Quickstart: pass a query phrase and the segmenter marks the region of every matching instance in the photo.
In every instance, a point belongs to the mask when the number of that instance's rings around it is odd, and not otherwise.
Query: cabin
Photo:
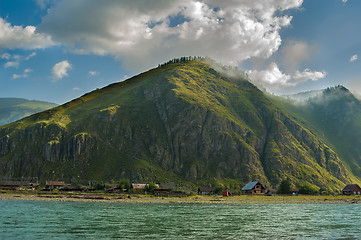
[[[349,184],[347,185],[346,185],[344,189],[342,191],[343,195],[360,195],[361,193],[361,188],[356,184]]]
[[[246,184],[242,189],[242,193],[244,194],[261,195],[266,193],[265,189],[261,183],[257,181],[253,181]]]
[[[147,189],[148,187],[149,189],[149,184],[141,184],[131,183],[131,189],[133,189],[135,191],[143,191]],[[157,184],[155,184],[158,189],[159,187],[159,185]]]
[[[232,195],[231,191],[227,190],[226,190],[222,192],[222,194],[225,198],[226,197],[232,196]]]
[[[28,189],[28,188],[33,186],[32,185],[30,182],[26,181],[0,181],[0,189],[3,190],[22,190],[24,187]]]
[[[45,189],[48,190],[52,190],[57,189],[64,188],[66,185],[64,181],[46,181],[45,185]]]
[[[198,190],[198,195],[212,195],[214,194],[216,189],[212,187],[199,187]]]
[[[169,189],[155,189],[153,192],[154,195],[159,197],[160,196],[169,196],[171,194],[171,190]]]

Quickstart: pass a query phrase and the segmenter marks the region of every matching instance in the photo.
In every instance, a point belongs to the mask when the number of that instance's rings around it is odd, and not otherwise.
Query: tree
[[[157,183],[152,182],[150,183],[149,183],[147,188],[145,189],[149,192],[152,192],[159,187],[155,184]]]
[[[290,194],[291,192],[291,183],[289,178],[285,178],[287,179],[282,180],[279,186],[277,193],[280,194]]]

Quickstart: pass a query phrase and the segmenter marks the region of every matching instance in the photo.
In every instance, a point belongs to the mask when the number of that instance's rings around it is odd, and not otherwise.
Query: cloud
[[[33,53],[32,53],[26,57],[25,58],[26,61],[33,57],[37,55],[34,51]]]
[[[89,71],[89,75],[92,76],[98,75],[99,73],[95,71]]]
[[[0,17],[0,48],[15,49],[34,49],[45,48],[51,46],[55,44],[51,39],[50,35],[44,34],[36,33],[36,27],[32,26],[28,26],[24,27],[20,26],[13,26]]]
[[[30,76],[27,74],[33,71],[33,70],[29,68],[28,68],[26,69],[25,69],[23,74],[13,74],[12,77],[14,79],[22,78],[26,78]]]
[[[4,65],[5,68],[13,67],[18,68],[20,63],[18,62],[20,61],[8,61],[10,62],[6,62]]]
[[[9,61],[4,64],[4,66],[5,68],[12,67],[18,68],[21,62],[23,61],[27,61],[31,58],[37,55],[36,54],[35,52],[34,52],[29,55],[25,57],[20,55],[10,55],[9,53],[5,53],[1,55],[1,58],[4,59],[8,60],[12,59],[12,61]]]
[[[358,55],[353,55],[350,59],[349,61],[352,62],[356,61],[357,59],[358,61]]]
[[[316,81],[325,77],[326,77],[327,73],[326,72],[312,71],[307,68],[301,72],[297,70],[297,71],[292,74],[286,74],[281,71],[276,63],[272,62],[267,69],[263,70],[252,70],[246,71],[250,78],[257,83],[259,83],[267,89],[271,89],[272,90],[287,87],[292,87],[296,86],[301,83],[311,80]]]
[[[2,59],[10,60],[11,59],[11,55],[8,53],[3,53],[1,56]]]
[[[269,65],[267,69],[261,71],[255,70],[247,71],[247,73],[250,77],[253,80],[258,81],[266,85],[265,88],[266,86],[277,85],[283,85],[283,86],[287,85],[288,81],[290,80],[290,76],[285,74],[280,71],[276,63],[275,64],[274,62]]]
[[[75,87],[71,90],[75,91],[79,91],[82,90],[78,87]]]
[[[343,3],[345,3],[349,0],[342,0]]]
[[[300,7],[304,0],[247,0],[243,1],[233,0],[224,1],[208,0],[198,1],[194,0],[176,1],[160,0],[156,1],[136,0],[131,1],[119,0],[100,1],[96,0],[79,0],[75,1],[66,0],[57,2],[47,13],[37,30],[45,36],[49,36],[80,54],[112,55],[116,58],[121,59],[125,67],[131,70],[143,70],[175,57],[192,55],[207,56],[227,64],[236,65],[245,60],[253,57],[268,58],[278,49],[282,41],[279,32],[283,28],[289,26],[293,16],[282,15],[283,11]]]
[[[72,65],[66,60],[64,60],[54,65],[54,67],[52,69],[53,76],[55,81],[59,80],[66,76],[68,76],[68,73],[67,73],[71,68],[72,70]]]

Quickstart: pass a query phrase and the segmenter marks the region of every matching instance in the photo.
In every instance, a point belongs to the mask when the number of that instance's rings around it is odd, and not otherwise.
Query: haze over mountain
[[[63,105],[0,128],[0,175],[10,179],[36,177],[40,179],[61,179],[73,182],[88,180],[99,180],[108,181],[112,179],[127,178],[133,181],[175,182],[186,184],[216,184],[232,187],[253,180],[259,180],[268,187],[276,187],[282,179],[290,178],[294,185],[306,183],[315,189],[321,187],[334,191],[338,190],[353,177],[332,147],[295,117],[291,117],[289,109],[279,107],[266,95],[249,82],[244,74],[214,65],[201,59],[190,61],[182,59],[148,71],[125,81],[92,92]]]
[[[57,104],[46,102],[33,100],[29,100],[20,98],[0,98],[0,125],[4,125],[15,121],[35,113],[50,109],[51,108],[57,106]]]

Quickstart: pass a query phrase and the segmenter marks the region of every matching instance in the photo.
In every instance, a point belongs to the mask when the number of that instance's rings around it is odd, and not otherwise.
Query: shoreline
[[[336,195],[338,196],[328,195],[316,196],[310,195],[288,196],[279,195],[271,196],[260,195],[256,196],[252,195],[245,195],[226,197],[216,195],[210,196],[198,196],[200,195],[181,197],[175,197],[171,196],[159,197],[148,195],[109,194],[85,193],[62,193],[58,194],[48,193],[33,193],[11,192],[7,192],[5,193],[0,193],[0,200],[12,200],[35,201],[75,202],[98,202],[121,203],[139,203],[162,204],[356,204],[361,203],[361,196],[348,196]]]

